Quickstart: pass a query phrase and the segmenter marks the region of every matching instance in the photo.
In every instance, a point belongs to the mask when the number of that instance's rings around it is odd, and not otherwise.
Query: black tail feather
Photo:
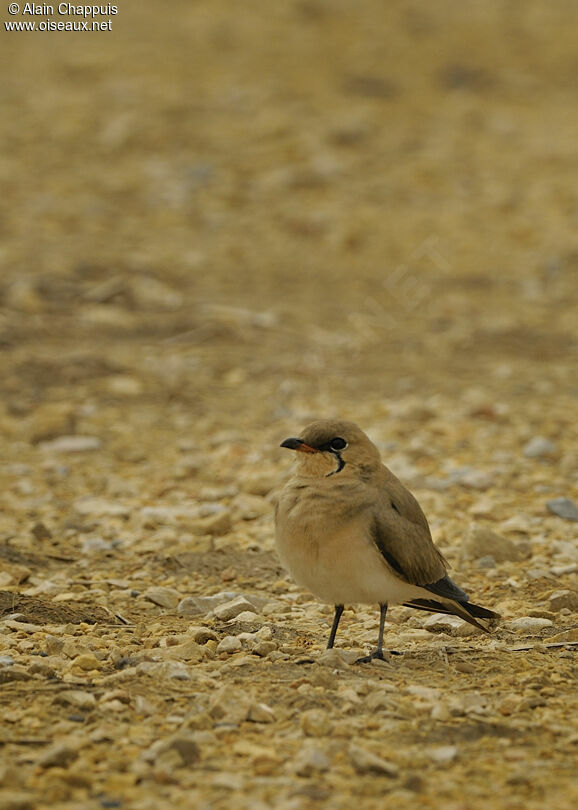
[[[403,603],[404,606],[435,613],[441,613],[451,615],[456,615],[485,632],[489,632],[488,628],[476,620],[478,618],[497,621],[500,617],[499,614],[475,604],[465,601],[452,600],[451,602],[439,602],[435,600],[425,599],[415,599],[410,602]]]

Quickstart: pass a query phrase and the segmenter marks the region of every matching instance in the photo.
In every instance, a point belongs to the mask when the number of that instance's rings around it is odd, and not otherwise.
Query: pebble
[[[564,519],[571,521],[578,521],[578,508],[574,502],[574,501],[566,497],[561,497],[545,502],[550,512]]]
[[[497,563],[521,560],[528,556],[527,552],[518,544],[487,527],[474,525],[467,533],[462,549],[462,553],[465,558],[482,559],[489,556]]]
[[[187,523],[187,528],[193,535],[201,535],[206,534],[214,536],[221,536],[229,533],[232,528],[232,521],[230,512],[227,509],[212,515],[194,520]]]
[[[38,766],[43,768],[62,767],[66,767],[76,760],[79,754],[79,748],[78,744],[66,742],[58,742],[51,746],[39,756],[36,762]]]
[[[128,518],[132,511],[126,506],[121,504],[117,501],[111,501],[98,497],[87,496],[76,500],[74,503],[74,508],[77,513],[83,515],[92,515],[116,517]]]
[[[552,643],[569,642],[578,642],[578,628],[574,628],[563,632],[559,634],[549,637],[548,641]]]
[[[217,654],[225,653],[228,654],[232,654],[241,650],[243,646],[241,640],[234,636],[225,636],[220,642],[217,646],[216,650]]]
[[[216,607],[232,600],[239,596],[238,592],[222,592],[209,596],[189,596],[181,600],[177,606],[177,613],[180,615],[195,615],[208,613],[216,608]]]
[[[399,772],[398,767],[394,764],[371,752],[360,746],[355,745],[351,745],[349,749],[349,757],[352,765],[358,774],[372,774],[394,778],[398,776]]]
[[[494,569],[496,566],[496,562],[495,558],[491,555],[487,554],[482,557],[478,558],[477,562],[478,568],[483,569]]]
[[[430,632],[444,632],[453,634],[465,624],[462,619],[456,616],[436,613],[426,619],[423,623],[423,627]],[[473,630],[477,628],[472,628]]]
[[[76,656],[72,661],[71,668],[76,670],[89,671],[100,669],[105,665],[103,661],[100,661],[93,653],[87,653]]]
[[[448,745],[443,746],[439,746],[431,748],[426,751],[427,754],[430,759],[437,764],[442,765],[448,765],[456,759],[458,752],[457,746]]]
[[[535,617],[524,616],[504,623],[503,627],[510,630],[518,632],[530,632],[539,630],[543,628],[553,626],[553,623],[550,619]]]
[[[141,662],[136,668],[136,674],[145,674],[157,679],[172,679],[186,681],[191,679],[191,673],[188,668],[184,663],[177,661],[167,661],[165,662]],[[122,676],[122,672],[118,675]]]
[[[181,596],[178,591],[173,588],[161,586],[154,586],[147,589],[144,594],[144,598],[153,603],[161,607],[171,610],[176,608],[180,602]]]
[[[528,458],[537,458],[554,455],[557,451],[557,445],[550,440],[542,436],[535,436],[527,442],[523,449],[524,456]]]
[[[488,472],[468,467],[464,467],[457,470],[453,470],[450,474],[450,482],[458,484],[466,488],[483,491],[488,489],[495,484],[494,476]]]
[[[67,705],[82,710],[90,710],[96,706],[96,698],[92,693],[81,690],[64,690],[57,695],[54,700],[54,703],[66,706]]]
[[[185,635],[191,636],[196,643],[203,645],[208,641],[217,641],[219,636],[210,628],[203,626],[189,626]]]
[[[193,520],[199,518],[199,507],[186,504],[172,506],[151,506],[143,507],[140,511],[140,515],[145,521],[147,525],[152,526],[166,524],[182,523],[184,521]]]
[[[245,610],[240,613],[236,616],[234,621],[245,623],[261,623],[266,620],[258,614],[253,611],[249,610]]]
[[[210,716],[214,719],[221,722],[225,721],[234,724],[238,724],[246,720],[252,703],[249,697],[241,688],[226,684],[215,693],[211,697],[208,710]]]
[[[0,788],[0,807],[4,810],[34,810],[37,806],[37,797],[33,794],[29,792],[9,789],[4,789]]]
[[[559,611],[565,608],[571,611],[578,611],[578,592],[569,590],[560,590],[552,593],[549,598],[549,609],[555,612]]]
[[[300,727],[304,734],[309,737],[321,737],[328,736],[332,733],[334,726],[331,720],[329,713],[321,709],[312,709],[304,711],[300,718]]]
[[[353,650],[348,650],[333,648],[323,650],[319,655],[317,659],[317,663],[323,666],[338,669],[346,669],[360,657],[360,653]]]
[[[39,443],[38,447],[44,451],[52,453],[81,453],[99,450],[103,444],[98,437],[93,436],[71,435],[63,435],[51,440]]]
[[[251,653],[260,657],[266,657],[271,653],[277,650],[277,646],[276,642],[272,641],[262,640],[258,640],[253,643],[250,646]]]
[[[260,723],[271,723],[275,721],[275,716],[273,710],[265,703],[260,702],[251,704],[248,711],[247,718],[250,721]]]
[[[200,749],[193,732],[180,731],[161,743],[159,754],[163,751],[175,751],[179,756],[183,765],[188,766],[194,764],[200,757]]]
[[[254,613],[254,605],[243,596],[239,596],[232,600],[221,604],[214,608],[214,615],[220,620],[225,621],[233,619],[246,611]]]
[[[164,650],[164,655],[170,659],[176,659],[191,662],[199,663],[205,656],[205,647],[190,639],[181,644],[167,646]]]
[[[331,764],[329,758],[325,752],[316,746],[305,746],[298,754],[294,764],[294,771],[298,776],[309,777],[319,773],[323,773],[329,770]]]

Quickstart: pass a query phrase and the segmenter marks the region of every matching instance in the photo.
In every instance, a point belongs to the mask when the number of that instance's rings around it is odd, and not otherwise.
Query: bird
[[[319,599],[334,606],[334,614],[327,649],[333,648],[339,623],[346,604],[379,604],[380,616],[377,648],[370,654],[357,660],[362,663],[384,658],[383,640],[388,604],[400,604],[420,610],[456,615],[485,632],[500,618],[498,613],[470,602],[468,594],[447,575],[448,564],[433,541],[427,520],[416,498],[382,462],[378,448],[354,422],[338,419],[316,420],[306,426],[299,436],[285,439],[280,446],[296,452],[296,470],[279,493],[275,509],[275,542],[280,560],[296,582]]]

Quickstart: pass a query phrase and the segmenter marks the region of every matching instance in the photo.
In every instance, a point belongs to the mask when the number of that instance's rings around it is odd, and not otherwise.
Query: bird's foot
[[[386,661],[387,659],[382,649],[376,649],[369,655],[358,658],[354,663],[358,664],[363,663],[370,663],[374,660],[379,660]],[[393,650],[388,651],[390,655],[397,655],[395,656],[403,655],[403,652]]]
[[[355,662],[356,664],[363,663],[370,663],[374,660],[386,660],[382,649],[376,649],[369,655],[358,658]]]

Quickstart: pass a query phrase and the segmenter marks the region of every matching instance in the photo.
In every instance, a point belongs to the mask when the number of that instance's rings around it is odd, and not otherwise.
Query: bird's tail
[[[485,619],[492,627],[500,618],[500,614],[467,601],[449,600],[439,601],[431,599],[415,599],[410,602],[405,602],[404,606],[435,613],[441,613],[458,616],[474,626],[489,634],[490,629],[477,619]]]

